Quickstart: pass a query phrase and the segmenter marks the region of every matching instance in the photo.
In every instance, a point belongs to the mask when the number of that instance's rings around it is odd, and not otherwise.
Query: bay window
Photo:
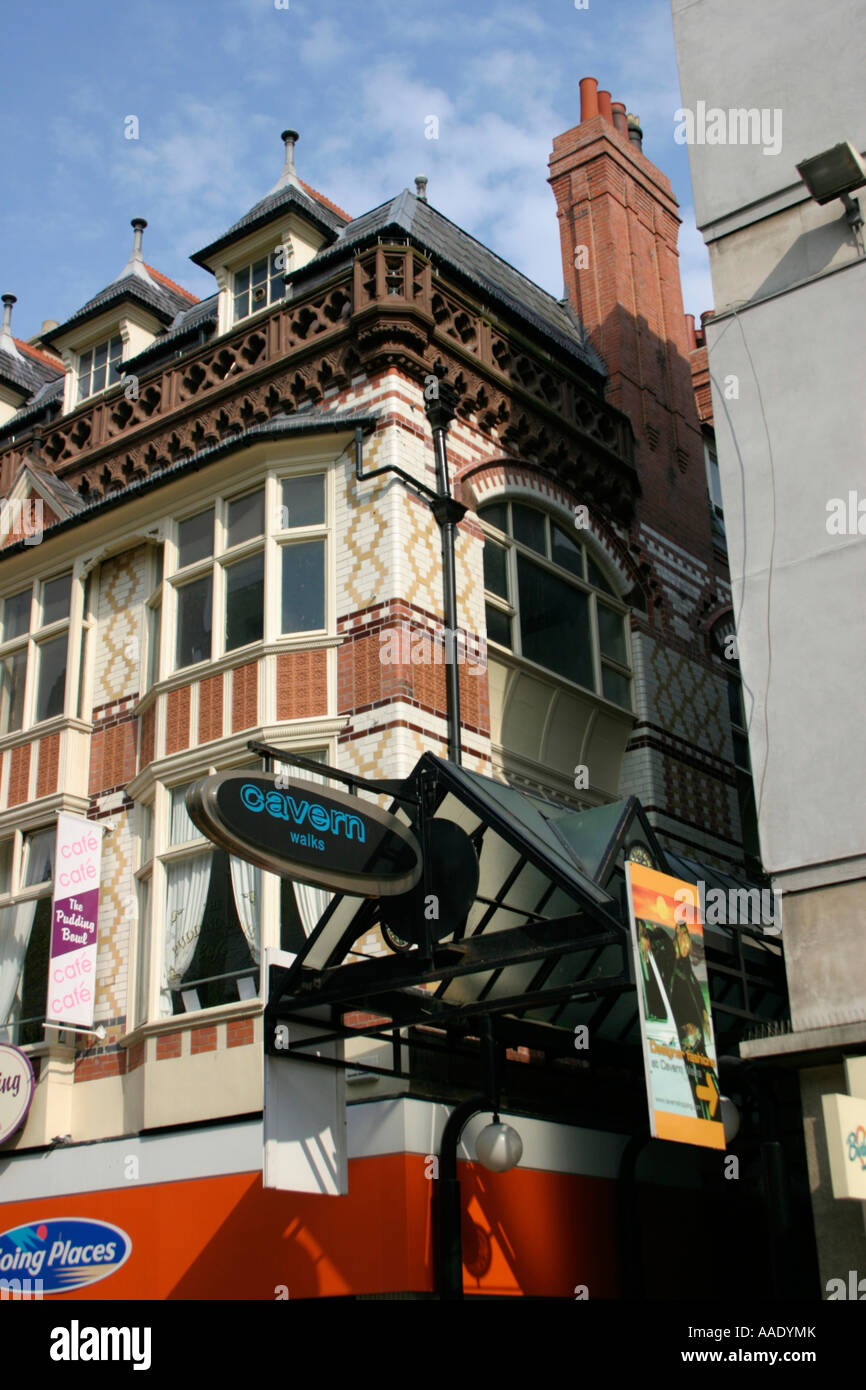
[[[21,1046],[42,1042],[46,1009],[56,829],[52,826],[21,833],[17,832],[0,842],[0,1040]]]
[[[627,608],[581,536],[544,511],[514,500],[485,504],[477,511],[485,534],[483,557],[487,639],[629,710],[632,704]]]
[[[66,706],[66,679],[69,660],[69,639],[72,574],[68,573],[33,584],[3,599],[0,626],[0,735],[12,733],[64,713]]]
[[[263,642],[304,633],[324,633],[327,627],[326,582],[326,475],[320,473],[287,478],[270,475],[263,483],[236,496],[223,497],[177,522],[172,543],[165,546],[165,576],[161,557],[153,569],[153,588],[147,600],[147,660],[145,677],[148,688],[162,677]],[[162,633],[166,621],[174,624],[170,633]]]
[[[279,945],[282,949],[298,952],[311,926],[311,913],[319,914],[324,906],[319,890],[309,890],[300,901],[293,884],[219,849],[199,833],[187,814],[185,800],[190,781],[169,787],[157,785],[152,803],[137,806],[138,868],[136,872],[138,921],[135,1014],[138,1023],[258,999],[260,991],[260,963],[263,944]]]

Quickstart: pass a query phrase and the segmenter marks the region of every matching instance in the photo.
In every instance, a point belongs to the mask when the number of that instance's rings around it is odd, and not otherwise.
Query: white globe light
[[[720,1096],[721,1116],[723,1124],[725,1143],[731,1144],[739,1132],[741,1119],[739,1110],[735,1103],[726,1096]]]
[[[506,1172],[518,1165],[523,1153],[523,1145],[519,1133],[509,1125],[498,1122],[489,1124],[479,1133],[476,1142],[476,1156],[479,1162],[489,1170],[495,1172]]]

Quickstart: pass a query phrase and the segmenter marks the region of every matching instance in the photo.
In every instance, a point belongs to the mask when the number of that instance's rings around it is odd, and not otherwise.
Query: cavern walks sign
[[[189,788],[186,807],[196,827],[224,850],[274,873],[334,891],[373,897],[405,894],[415,885],[421,874],[421,850],[413,834],[394,816],[360,797],[280,774],[236,772],[211,776]]]

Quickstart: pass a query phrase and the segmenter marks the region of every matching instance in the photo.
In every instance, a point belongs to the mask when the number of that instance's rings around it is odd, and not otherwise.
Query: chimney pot
[[[625,104],[621,102],[612,102],[612,117],[613,123],[617,131],[627,137],[628,135],[628,127]]]
[[[283,174],[297,177],[295,168],[294,157],[294,148],[297,141],[300,137],[297,131],[293,129],[286,129],[281,134],[281,139],[283,140],[285,148],[285,157]]]
[[[686,314],[685,318],[687,334],[687,340],[690,350],[694,350],[698,346],[695,328],[695,317],[691,314]]]
[[[597,94],[599,114],[609,123],[613,125],[613,119],[611,103],[611,93],[606,90],[599,90]]]
[[[13,294],[8,293],[2,295],[3,310],[2,321],[0,325],[0,342],[5,350],[17,355],[17,348],[11,333],[11,323],[12,307],[17,301],[17,297]]]
[[[580,117],[581,123],[598,115],[599,111],[597,85],[597,79],[590,77],[585,77],[579,82],[580,92],[581,110]]]
[[[415,179],[416,195],[420,201],[427,202],[427,194],[428,176],[417,176]]]
[[[643,132],[640,125],[640,117],[629,112],[627,118],[629,140],[638,150],[642,152],[642,146]]]

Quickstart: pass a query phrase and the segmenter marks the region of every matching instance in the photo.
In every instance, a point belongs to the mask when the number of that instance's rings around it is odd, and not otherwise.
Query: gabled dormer
[[[11,312],[17,296],[4,293],[2,300],[4,308],[0,336],[0,426],[9,420],[49,384],[57,380],[62,370],[61,360],[52,354],[13,337],[11,329]]]
[[[268,309],[286,296],[285,277],[309,262],[316,254],[335,240],[340,230],[351,220],[347,214],[298,178],[294,161],[294,147],[299,136],[293,129],[282,132],[285,149],[284,165],[280,178],[273,188],[222,236],[190,258],[215,276],[219,290],[218,333],[229,332],[236,324]]]
[[[123,371],[123,362],[141,352],[182,312],[198,301],[196,297],[145,263],[142,254],[142,236],[147,223],[140,217],[132,220],[134,242],[131,256],[118,277],[67,320],[44,335],[44,341],[60,352],[65,372],[64,413],[120,383]]]

